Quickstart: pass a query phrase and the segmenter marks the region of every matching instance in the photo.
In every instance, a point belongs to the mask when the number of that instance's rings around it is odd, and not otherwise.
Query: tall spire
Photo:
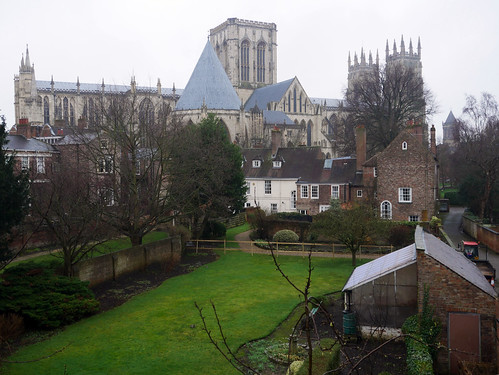
[[[393,55],[395,56],[397,53],[397,48],[395,40],[394,39],[393,48]]]
[[[354,58],[354,66],[358,66],[358,58],[356,53],[355,51]]]
[[[348,68],[350,68],[351,64],[351,55],[349,50],[348,57]]]
[[[373,60],[371,51],[369,51],[369,65],[371,66],[373,64]]]
[[[24,54],[22,54],[21,64],[20,66],[20,70],[24,70],[25,65],[24,58]]]
[[[377,49],[376,54],[376,64],[379,68],[379,54]]]
[[[388,40],[387,38],[386,45],[386,58],[388,61],[389,53],[389,47]]]
[[[402,34],[401,41],[401,55],[405,55],[405,45],[403,37],[403,36]]]
[[[418,48],[417,46],[418,51],[418,55],[421,59],[421,48],[420,37],[418,37]]]
[[[413,56],[413,52],[412,39],[410,39],[409,50],[410,57],[411,56]]]
[[[361,65],[365,65],[366,63],[365,54],[363,48],[361,48]]]
[[[29,54],[28,45],[26,45],[26,66],[28,69],[31,68],[31,62],[30,64]]]

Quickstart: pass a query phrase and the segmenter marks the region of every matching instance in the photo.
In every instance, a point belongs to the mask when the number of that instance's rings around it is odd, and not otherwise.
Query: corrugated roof
[[[390,273],[410,265],[416,263],[416,248],[415,243],[406,247],[383,256],[356,268],[352,273],[347,282],[343,288],[343,291],[347,290],[351,290]]]
[[[210,42],[208,40],[204,49],[185,88],[183,93],[176,106],[176,110],[186,110],[201,109],[204,105],[209,109],[239,110],[241,106],[241,102],[219,60]]]
[[[282,98],[290,86],[294,79],[294,78],[288,80],[256,89],[250,97],[245,104],[245,111],[248,111],[256,106],[262,110],[266,110],[269,102],[279,102]]]
[[[77,82],[66,82],[54,81],[54,91],[59,92],[77,92]],[[102,83],[80,83],[80,93],[98,93],[102,92]],[[104,91],[107,93],[125,93],[130,91],[131,87],[128,85],[105,84]],[[51,81],[42,81],[36,80],[36,86],[38,91],[51,91]],[[138,92],[157,93],[157,88],[155,87],[137,86],[136,89]],[[162,95],[173,95],[173,88],[162,88],[161,91]],[[182,89],[176,89],[176,94],[181,95],[183,91]]]
[[[483,275],[476,265],[470,260],[457,251],[429,233],[423,232],[422,228],[418,226],[416,236],[422,236],[423,241],[424,241],[425,253],[433,258],[483,291],[495,298],[497,297],[497,293]]]
[[[2,146],[3,149],[10,150],[22,151],[45,152],[57,152],[57,150],[51,145],[33,138],[28,139],[21,135],[7,135],[7,139],[8,141],[7,145]]]

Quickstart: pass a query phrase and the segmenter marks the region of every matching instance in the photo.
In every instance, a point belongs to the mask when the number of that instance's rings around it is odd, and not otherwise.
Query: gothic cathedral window
[[[257,51],[257,82],[265,82],[265,42],[264,44],[263,42],[258,44]]]
[[[242,42],[241,47],[241,81],[249,81],[249,42],[246,40]]]
[[[44,124],[50,124],[50,114],[49,101],[47,96],[45,96],[43,101],[44,109]]]

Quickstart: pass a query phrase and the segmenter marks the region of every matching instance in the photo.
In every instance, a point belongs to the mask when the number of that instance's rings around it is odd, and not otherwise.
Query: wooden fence
[[[216,248],[222,250],[226,253],[227,251],[236,250],[248,252],[252,254],[269,254],[271,246],[275,255],[296,255],[307,256],[310,251],[314,256],[333,257],[350,257],[351,254],[344,244],[307,243],[303,242],[298,243],[278,242],[256,241],[238,241],[216,240],[192,240],[186,244],[193,249],[194,247],[197,254],[201,250],[212,249]],[[362,245],[357,253],[357,258],[376,258],[385,254],[390,253],[396,249],[392,246],[384,246]]]

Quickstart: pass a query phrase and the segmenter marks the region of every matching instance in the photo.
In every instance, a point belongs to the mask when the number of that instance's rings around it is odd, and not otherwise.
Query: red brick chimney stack
[[[436,132],[434,125],[433,124],[430,130],[430,143],[431,151],[435,157],[437,153],[436,142],[435,132]]]
[[[278,152],[277,151],[281,146],[281,142],[282,136],[281,138],[281,133],[280,129],[275,126],[272,130],[271,133],[272,151],[272,155],[274,155]]]
[[[360,125],[355,128],[356,142],[356,170],[363,170],[363,165],[366,160],[367,145],[366,147],[366,130],[364,125]]]

